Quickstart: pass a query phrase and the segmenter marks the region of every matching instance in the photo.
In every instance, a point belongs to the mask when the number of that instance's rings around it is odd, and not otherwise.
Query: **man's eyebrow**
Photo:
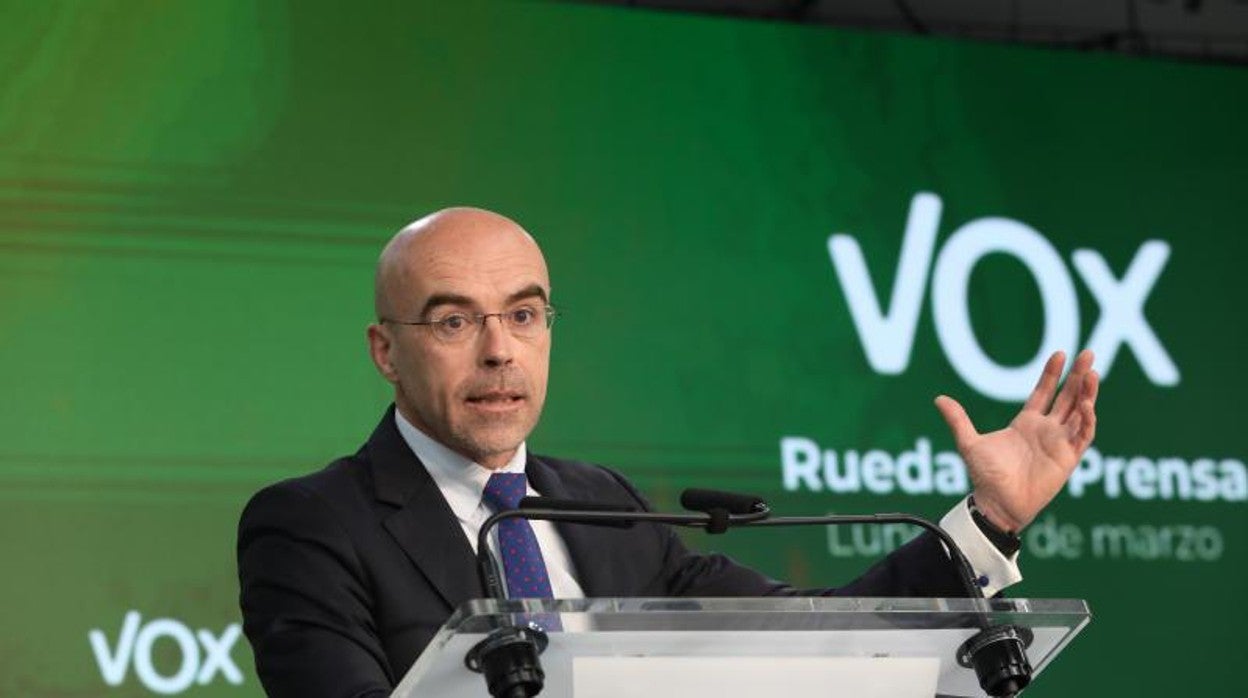
[[[449,293],[435,293],[428,298],[421,309],[420,316],[424,316],[430,311],[438,306],[447,305],[455,305],[470,306],[474,305],[474,301],[470,298],[461,294]]]
[[[425,302],[420,313],[422,317],[435,308],[444,305],[454,305],[471,307],[477,305],[476,301],[469,297],[461,294],[446,292],[432,294]],[[537,284],[531,284],[509,295],[506,302],[509,305],[519,301],[535,297],[540,298],[543,303],[548,303],[548,297],[544,288]]]
[[[530,285],[510,295],[507,300],[508,305],[518,301],[536,297],[541,299],[544,304],[549,304],[547,293],[544,288],[537,284],[530,284]]]

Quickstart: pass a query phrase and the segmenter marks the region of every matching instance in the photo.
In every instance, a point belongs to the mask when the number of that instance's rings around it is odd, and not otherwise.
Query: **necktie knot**
[[[494,473],[490,477],[485,486],[483,497],[486,503],[496,512],[506,511],[518,508],[520,502],[527,494],[527,479],[525,473]]]

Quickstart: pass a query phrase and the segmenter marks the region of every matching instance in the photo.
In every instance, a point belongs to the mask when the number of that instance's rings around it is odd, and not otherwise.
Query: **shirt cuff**
[[[990,597],[1023,579],[1017,564],[1018,552],[1008,557],[1002,554],[982,532],[972,519],[967,500],[970,495],[957,503],[941,520],[939,525],[953,540],[968,560],[983,591],[985,597]]]

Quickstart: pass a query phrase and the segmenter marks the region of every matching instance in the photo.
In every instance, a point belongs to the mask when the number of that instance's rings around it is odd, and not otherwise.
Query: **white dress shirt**
[[[493,472],[524,473],[527,456],[526,446],[522,443],[508,463],[497,471],[487,469],[437,442],[412,425],[396,410],[396,424],[402,437],[426,468],[457,518],[475,553],[480,528],[493,512],[483,501],[484,488]],[[573,573],[573,567],[566,545],[551,521],[530,521],[543,557],[554,598],[584,598],[584,593]],[[497,527],[490,534],[490,547],[498,560]],[[527,495],[540,495],[529,482]]]
[[[488,478],[496,471],[485,468],[439,443],[412,425],[396,409],[395,416],[397,428],[409,447],[425,466],[458,520],[475,553],[479,529],[493,512],[482,500]],[[980,579],[987,597],[1023,579],[1017,564],[1018,552],[1007,558],[983,534],[973,520],[964,497],[939,523],[961,549]],[[566,545],[550,521],[530,521],[543,556],[555,598],[584,598],[584,593],[573,573],[573,567]],[[526,445],[522,443],[508,463],[496,472],[524,473],[527,457]],[[490,536],[491,549],[497,557],[497,528]],[[540,495],[529,482],[527,495]]]
[[[1001,553],[983,533],[973,520],[967,502],[968,496],[957,503],[939,522],[939,527],[946,531],[961,550],[975,572],[986,596],[992,596],[1005,588],[1022,580],[1022,576],[1017,564],[1018,551],[1008,557]]]

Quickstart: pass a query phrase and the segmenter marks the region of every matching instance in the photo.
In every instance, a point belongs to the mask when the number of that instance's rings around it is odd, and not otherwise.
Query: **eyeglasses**
[[[526,339],[535,338],[551,328],[557,313],[553,306],[548,305],[541,307],[525,306],[498,313],[469,313],[457,311],[426,321],[408,322],[381,318],[379,322],[409,326],[426,326],[438,340],[449,343],[463,342],[477,336],[489,317],[498,317],[501,323],[514,337]]]

